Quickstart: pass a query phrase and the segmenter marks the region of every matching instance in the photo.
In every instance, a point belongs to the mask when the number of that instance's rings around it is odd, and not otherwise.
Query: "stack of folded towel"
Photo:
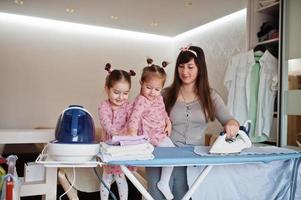
[[[149,143],[145,137],[137,136],[117,136],[117,138],[113,137],[109,144],[102,142],[100,144],[100,152],[98,155],[101,159],[102,161],[107,162],[113,161],[130,160],[149,160],[154,158],[154,155],[152,153],[154,150],[154,146]]]
[[[107,142],[106,143],[114,145],[121,145],[119,146],[132,145],[137,144],[148,143],[148,137],[144,135],[139,135],[141,136],[113,136],[111,140]]]

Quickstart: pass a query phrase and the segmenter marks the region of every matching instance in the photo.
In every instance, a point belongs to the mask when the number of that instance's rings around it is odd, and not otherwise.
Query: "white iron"
[[[223,131],[220,135],[216,140],[212,146],[209,151],[210,153],[219,154],[237,153],[241,152],[244,148],[249,148],[253,145],[252,144],[247,134],[248,134],[251,126],[251,120],[250,122],[249,120],[245,122],[244,126],[241,126],[239,132],[238,130],[237,136],[241,136],[240,137],[230,138],[232,139],[226,138],[226,135]]]

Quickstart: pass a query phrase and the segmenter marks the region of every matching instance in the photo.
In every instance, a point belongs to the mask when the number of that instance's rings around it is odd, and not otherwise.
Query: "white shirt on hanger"
[[[261,67],[260,72],[260,77],[258,94],[257,117],[257,121],[255,131],[260,137],[263,133],[269,136],[272,127],[274,108],[274,103],[276,95],[277,88],[278,82],[278,61],[269,51],[265,51],[265,52],[259,61]]]
[[[246,53],[241,53],[233,56],[231,61],[227,68],[226,73],[224,79],[224,84],[228,91],[228,98],[227,107],[230,113],[237,119],[241,125],[248,119],[248,111],[249,107],[246,105],[249,105],[249,93],[246,92],[249,91],[250,85],[248,80],[250,79],[250,73],[252,64],[252,60],[249,60],[248,57],[249,52],[244,52]]]
[[[247,120],[249,115],[250,95],[250,82],[252,66],[255,64],[254,52],[252,50],[233,56],[231,61],[226,71],[224,80],[224,84],[228,91],[228,100],[227,107],[230,113],[242,124]],[[264,133],[269,136],[272,125],[274,105],[274,101],[276,93],[278,80],[277,60],[269,51],[265,51],[259,62],[261,66],[260,73],[260,79],[258,93],[257,120],[255,131],[255,135],[261,135]]]

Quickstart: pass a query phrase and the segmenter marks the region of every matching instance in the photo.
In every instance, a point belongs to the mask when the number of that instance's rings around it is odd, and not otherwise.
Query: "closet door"
[[[281,90],[281,111],[280,142],[280,146],[292,146],[301,148],[301,44],[301,25],[300,21],[301,15],[301,0],[284,0],[283,11],[284,12],[283,19],[283,47],[282,62],[281,81],[282,85]]]

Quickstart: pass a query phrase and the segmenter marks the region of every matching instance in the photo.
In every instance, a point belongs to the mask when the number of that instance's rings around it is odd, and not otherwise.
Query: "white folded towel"
[[[123,136],[116,135],[112,136],[112,137],[111,141],[115,143],[119,143],[121,141],[133,141],[145,139],[149,139],[148,138],[146,135],[134,136]]]
[[[134,152],[136,153],[140,151],[149,152],[153,152],[154,148],[150,143],[144,143],[140,144],[132,145],[123,146],[109,145],[103,142],[101,142],[100,145],[104,152],[112,154],[114,153],[118,153],[123,151],[124,152]]]
[[[100,152],[101,152],[113,157],[128,156],[143,155],[147,155],[152,154],[153,150],[151,149],[146,149],[137,151],[137,150],[124,151],[114,152],[108,152],[106,151],[102,148],[100,148]]]
[[[153,157],[155,156],[151,153],[154,151],[154,147],[150,143],[146,143],[134,145],[123,146],[109,145],[101,141],[100,146],[100,153],[97,155],[105,162],[113,161],[128,160],[147,160],[155,158]]]
[[[154,155],[150,153],[151,154],[141,154],[131,155],[115,156],[111,156],[111,155],[106,153],[102,151],[96,156],[100,157],[103,162],[117,161],[132,160],[149,160],[154,159]]]

